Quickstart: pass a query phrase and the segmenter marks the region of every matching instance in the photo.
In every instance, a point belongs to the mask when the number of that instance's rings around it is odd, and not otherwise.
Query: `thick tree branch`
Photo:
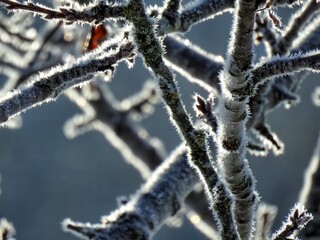
[[[231,40],[226,63],[220,76],[221,86],[221,96],[219,100],[219,114],[217,114],[218,126],[217,136],[218,156],[218,163],[223,175],[234,198],[234,216],[241,239],[249,239],[253,230],[253,222],[256,205],[258,198],[255,189],[255,180],[248,165],[246,158],[245,160],[247,142],[245,130],[245,125],[247,117],[247,101],[250,94],[246,88],[250,83],[250,72],[253,56],[253,34],[255,19],[255,12],[257,8],[257,1],[250,1],[240,0],[236,2],[235,17],[231,34]]]

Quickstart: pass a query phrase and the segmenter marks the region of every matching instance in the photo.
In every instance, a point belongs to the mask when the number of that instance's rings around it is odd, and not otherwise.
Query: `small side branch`
[[[256,14],[256,27],[254,30],[258,35],[256,38],[256,42],[260,42],[261,40],[265,40],[265,44],[266,45],[268,55],[274,54],[274,52],[278,52],[277,37],[276,33],[273,28],[272,25],[267,17],[263,14]]]
[[[291,57],[276,57],[270,61],[259,65],[252,70],[252,81],[256,86],[264,82],[266,79],[287,74],[291,74],[305,70],[309,70],[319,72],[320,70],[320,54],[317,50],[316,52],[312,52],[305,54],[297,54]]]
[[[293,234],[296,230],[300,230],[304,228],[308,222],[312,220],[313,216],[309,213],[307,211],[303,206],[296,205],[291,211],[287,219],[283,224],[283,225],[279,231],[274,234],[273,235],[271,239],[272,240],[286,240],[293,235]]]

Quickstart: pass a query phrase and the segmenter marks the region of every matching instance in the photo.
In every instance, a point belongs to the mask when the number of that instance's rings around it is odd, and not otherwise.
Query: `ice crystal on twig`
[[[308,213],[306,209],[304,209],[304,207],[300,205],[296,205],[291,211],[287,219],[283,224],[283,225],[280,230],[273,234],[271,239],[274,240],[285,240],[292,236],[294,232],[294,231],[303,229],[309,221],[311,221],[313,218],[312,214]]]

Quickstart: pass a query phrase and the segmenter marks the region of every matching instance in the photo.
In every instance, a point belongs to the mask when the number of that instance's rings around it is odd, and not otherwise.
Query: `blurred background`
[[[130,196],[144,183],[138,172],[125,162],[122,157],[99,132],[91,131],[70,141],[64,136],[62,127],[68,119],[81,111],[62,94],[57,100],[32,109],[23,114],[23,124],[21,128],[14,130],[4,128],[0,129],[0,167],[1,181],[0,216],[5,217],[14,224],[17,231],[16,238],[27,240],[43,238],[47,240],[62,239],[76,239],[68,233],[62,233],[60,222],[66,218],[81,222],[98,222],[102,216],[117,208],[116,198],[120,196]],[[285,153],[276,157],[271,153],[264,157],[247,156],[257,181],[257,188],[262,201],[278,206],[278,215],[274,227],[278,228],[296,202],[302,186],[304,171],[312,155],[319,131],[320,111],[311,101],[311,94],[319,82],[319,75],[312,74],[304,82],[299,91],[301,102],[288,110],[281,106],[268,115],[268,122],[272,129],[285,144]],[[229,12],[193,27],[186,35],[191,41],[210,52],[224,57],[227,47],[232,16]],[[151,77],[139,57],[133,69],[128,70],[126,64],[121,64],[109,85],[116,98],[121,100],[139,91],[145,81]],[[142,124],[148,130],[150,135],[160,139],[169,154],[181,141],[169,119],[162,103],[155,107],[155,111],[153,115],[143,120]],[[155,240],[166,239],[207,239],[185,220],[181,228],[171,228],[164,226],[156,236]],[[192,108],[192,97],[195,92],[204,93],[201,89],[185,80],[177,74],[177,79],[182,97],[188,110],[194,116]],[[295,8],[279,12],[285,23]],[[256,52],[257,56],[264,56],[263,46],[258,46]],[[45,23],[40,19],[40,25]],[[2,83],[6,80],[1,78]]]

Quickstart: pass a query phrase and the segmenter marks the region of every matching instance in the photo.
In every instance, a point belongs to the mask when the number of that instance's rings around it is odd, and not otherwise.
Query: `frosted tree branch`
[[[282,103],[287,102],[296,102],[298,98],[295,93],[299,87],[306,75],[306,73],[300,73],[294,76],[283,76],[270,81],[258,88],[257,93],[251,98],[249,103],[252,114],[251,118],[248,121],[247,127],[253,126],[251,128],[262,129],[269,129],[265,122],[265,116],[269,110],[274,109]],[[320,36],[320,32],[318,27],[320,18],[316,16],[309,24],[295,41],[291,50],[291,54],[301,53],[301,51],[305,53],[320,47],[319,42]],[[272,51],[274,54],[278,53],[277,45],[272,46]],[[277,149],[273,148],[276,154],[283,151],[283,148]],[[271,136],[275,134],[267,134]],[[279,59],[279,56],[274,59]],[[272,141],[271,137],[268,139]],[[267,135],[265,137],[269,138]]]
[[[158,32],[160,35],[167,34],[171,32],[185,32],[189,30],[191,26],[192,26],[210,17],[214,17],[217,14],[222,13],[232,7],[233,3],[232,1],[225,1],[215,0],[213,1],[202,1],[195,5],[187,6],[182,10],[180,14],[173,19],[169,19],[167,15],[162,16],[161,20],[159,21],[159,25]]]
[[[30,86],[22,91],[15,92],[3,99],[0,104],[0,123],[3,123],[11,117],[44,101],[51,100],[55,98],[64,90],[68,88],[85,82],[97,72],[103,72],[109,69],[113,70],[115,65],[122,59],[130,57],[134,48],[131,44],[125,44],[120,46],[117,53],[111,54],[102,54],[97,58],[91,59],[89,53],[82,58],[81,58],[74,64],[66,64],[61,67],[57,67],[48,74],[42,76]]]
[[[263,83],[266,79],[286,74],[291,74],[305,70],[309,70],[317,72],[320,70],[320,53],[316,52],[312,52],[305,54],[298,54],[291,57],[276,57],[271,60],[266,62],[267,63],[260,64],[252,70],[252,82],[256,85]]]
[[[153,174],[151,178],[144,185],[129,202],[116,211],[102,218],[102,223],[93,225],[76,223],[66,219],[63,224],[65,229],[81,236],[85,236],[95,240],[101,239],[150,239],[166,220],[177,213],[183,204],[184,199],[195,185],[198,183],[198,177],[194,170],[189,167],[185,148],[181,147],[173,153],[171,157],[164,162]]]
[[[2,3],[7,4],[6,8],[9,10],[24,10],[36,13],[41,15],[46,19],[60,19],[66,21],[66,23],[70,24],[74,22],[84,22],[98,24],[109,18],[116,18],[123,17],[125,14],[126,6],[119,5],[103,0],[96,4],[89,4],[82,7],[77,5],[75,7],[61,7],[58,11],[45,6],[31,2],[24,4],[10,0],[1,0]],[[187,6],[179,12],[177,6],[181,4],[175,5],[176,11],[176,16],[173,18],[167,14],[163,14],[159,22],[159,26],[157,31],[159,35],[164,35],[173,32],[184,32],[190,29],[190,27],[202,21],[213,17],[217,14],[220,14],[227,10],[234,8],[234,2],[230,0],[208,0]],[[298,0],[279,0],[274,3],[275,6],[288,5],[298,2]],[[264,3],[264,0],[257,0],[257,5]]]
[[[173,32],[185,32],[189,30],[192,26],[205,20],[212,19],[218,14],[222,14],[227,11],[231,11],[234,7],[234,1],[230,0],[209,0],[205,1],[201,1],[194,3],[188,4],[182,8],[181,13],[172,20],[169,25],[167,24],[162,24],[169,21],[164,17],[159,21],[158,34],[161,35],[167,34]],[[275,1],[274,5],[278,6],[281,5],[285,5],[292,4],[299,1],[295,0],[291,1],[285,0],[284,1],[280,0],[281,1]],[[257,5],[263,4],[265,2],[262,0],[258,0]]]
[[[220,76],[222,94],[219,100],[219,113],[217,117],[218,130],[217,134],[218,162],[220,168],[231,192],[234,197],[234,216],[241,239],[249,239],[253,230],[253,216],[258,198],[255,189],[255,180],[245,158],[247,141],[245,130],[245,125],[247,117],[247,105],[248,93],[245,89],[249,83],[251,66],[253,57],[253,34],[255,19],[255,12],[257,8],[256,1],[240,1],[236,2],[235,16],[229,49],[227,56],[226,64]],[[241,94],[234,93],[235,90]],[[245,92],[243,96],[241,92]]]

